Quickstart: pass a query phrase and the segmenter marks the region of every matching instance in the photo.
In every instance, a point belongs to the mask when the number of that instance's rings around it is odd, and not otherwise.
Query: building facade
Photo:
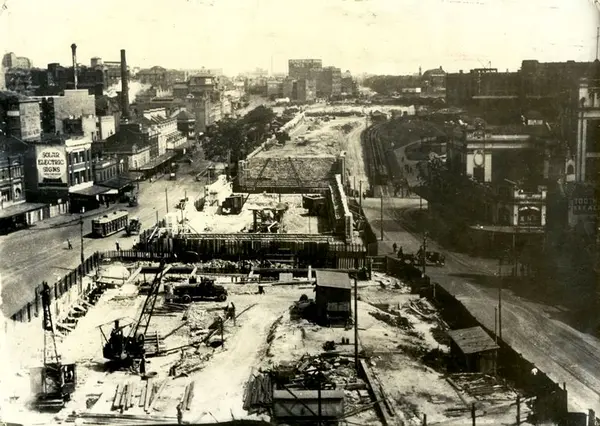
[[[341,95],[342,90],[341,86],[342,76],[340,69],[332,66],[322,68],[318,76],[317,83],[317,96],[325,98],[333,97],[337,97]]]
[[[40,106],[37,101],[11,95],[7,96],[0,95],[0,129],[5,135],[14,137],[26,142],[32,142],[39,141],[41,137]]]
[[[288,62],[288,76],[293,79],[299,80],[306,79],[317,79],[318,75],[322,69],[322,59],[290,59]]]
[[[12,155],[5,153],[0,153],[0,208],[5,208],[20,203],[25,202],[25,190],[24,175],[23,156],[18,154]]]
[[[6,69],[16,68],[23,69],[29,69],[33,66],[29,58],[17,56],[15,53],[11,52],[7,53],[3,56],[2,62],[2,66]]]
[[[317,84],[316,80],[307,80],[303,79],[297,81],[296,86],[296,100],[300,102],[312,102],[316,100],[317,94]]]

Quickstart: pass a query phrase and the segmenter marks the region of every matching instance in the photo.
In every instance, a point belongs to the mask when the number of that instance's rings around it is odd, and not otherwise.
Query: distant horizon
[[[7,9],[0,11],[0,52],[10,52],[30,58],[33,64],[43,68],[49,63],[57,62],[69,67],[71,62],[71,43],[77,43],[79,63],[86,64],[93,56],[109,61],[119,61],[121,49],[126,49],[130,66],[149,68],[156,65],[172,69],[221,68],[226,76],[247,73],[258,67],[274,73],[286,73],[288,58],[320,58],[325,66],[335,66],[354,74],[407,75],[442,66],[449,72],[490,66],[499,70],[518,70],[522,59],[534,59],[544,62],[574,61],[589,62],[596,58],[596,30],[600,23],[599,11],[590,0],[480,0],[473,2],[454,0],[327,0],[306,0],[300,4],[290,0],[176,0],[167,7],[161,0],[106,0],[95,6],[91,15],[87,4],[70,0],[7,0]]]

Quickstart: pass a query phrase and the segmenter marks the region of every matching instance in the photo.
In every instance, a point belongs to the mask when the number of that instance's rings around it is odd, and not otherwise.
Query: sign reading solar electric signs
[[[36,157],[38,177],[38,186],[68,186],[68,173],[66,152],[64,147],[56,146],[46,147],[36,146]]]

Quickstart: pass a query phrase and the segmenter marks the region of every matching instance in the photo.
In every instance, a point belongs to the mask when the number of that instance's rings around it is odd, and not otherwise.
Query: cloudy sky
[[[541,61],[592,60],[596,57],[596,30],[600,22],[598,9],[592,0],[100,0],[0,0],[5,7],[0,16],[0,53],[10,52],[29,57],[36,66],[45,67],[48,62],[70,63],[70,43],[78,44],[78,62],[88,64],[92,55],[108,60],[119,60],[119,49],[126,48],[129,65],[145,67],[159,65],[175,68],[222,68],[229,74],[261,67],[279,72],[286,71],[288,58],[322,58],[325,65],[333,65],[359,73],[363,72],[395,74],[417,72],[419,65],[426,69],[441,66],[448,71],[493,65],[497,69],[518,69],[522,59],[537,59]]]

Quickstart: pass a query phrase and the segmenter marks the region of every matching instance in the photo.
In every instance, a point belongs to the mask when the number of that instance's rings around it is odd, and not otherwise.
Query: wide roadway
[[[562,308],[515,295],[511,290],[502,289],[502,338],[516,350],[558,384],[565,383],[568,391],[570,410],[586,411],[591,408],[600,413],[600,342],[597,338],[580,332],[567,324],[560,319]],[[489,330],[495,330],[495,308],[498,303],[498,287],[493,283],[499,267],[496,260],[476,258],[460,253],[449,251],[430,239],[427,249],[443,251],[446,256],[446,267],[427,267],[427,275],[457,297],[478,320]],[[394,241],[406,252],[416,252],[422,241],[422,234],[415,232],[414,211],[419,209],[419,199],[407,199],[384,197],[383,221],[384,237],[379,243],[380,254],[391,254]],[[363,199],[363,209],[377,236],[380,237],[381,215],[381,200],[377,198]]]
[[[43,221],[28,229],[22,230],[0,237],[0,281],[2,289],[2,312],[9,317],[34,298],[34,290],[44,279],[52,284],[66,274],[80,263],[80,235],[79,214],[70,214]],[[182,165],[176,180],[169,180],[167,176],[152,182],[144,181],[139,183],[139,206],[130,208],[124,203],[111,204],[109,208],[103,207],[85,213],[83,230],[84,238],[84,254],[86,258],[96,251],[114,250],[117,240],[121,249],[130,249],[137,240],[137,236],[127,237],[124,231],[105,238],[91,238],[91,221],[94,217],[116,210],[128,210],[131,216],[138,216],[142,223],[142,230],[155,225],[157,213],[161,219],[166,214],[168,200],[170,212],[175,210],[175,206],[186,194],[190,200],[194,200],[200,193],[204,182],[195,182],[195,175],[207,165],[201,158],[201,152],[192,165]],[[67,250],[67,240],[71,241],[73,249]]]

